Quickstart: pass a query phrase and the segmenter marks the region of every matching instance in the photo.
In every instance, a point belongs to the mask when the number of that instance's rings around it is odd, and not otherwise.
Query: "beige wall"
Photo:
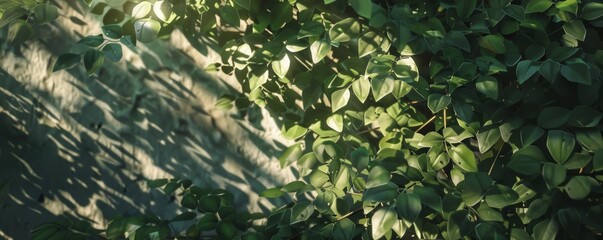
[[[127,50],[123,60],[118,63],[106,63],[98,74],[88,77],[82,66],[68,71],[51,72],[56,56],[67,51],[80,36],[99,33],[98,20],[82,16],[86,9],[73,10],[74,5],[68,7],[60,0],[62,17],[55,23],[37,28],[37,39],[28,42],[18,50],[3,47],[0,52],[0,238],[29,239],[29,230],[44,221],[55,220],[61,215],[87,218],[102,226],[108,218],[120,213],[133,214],[150,211],[167,217],[177,214],[169,198],[154,190],[149,194],[144,180],[173,176],[191,178],[196,184],[231,189],[237,196],[237,205],[255,211],[272,207],[275,202],[271,203],[258,197],[256,193],[266,188],[284,184],[294,179],[291,169],[281,170],[275,157],[286,143],[272,120],[260,109],[251,109],[248,116],[242,117],[235,111],[225,112],[214,108],[214,103],[221,94],[238,90],[238,85],[231,76],[215,75],[203,71],[204,67],[220,59],[209,46],[203,55],[193,49],[179,32],[175,32],[169,41],[159,41],[139,48],[137,54]],[[90,127],[102,122],[102,128],[98,131]]]

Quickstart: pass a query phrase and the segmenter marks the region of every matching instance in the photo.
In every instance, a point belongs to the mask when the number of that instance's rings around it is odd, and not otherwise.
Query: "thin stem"
[[[434,115],[421,126],[416,130],[415,129],[415,133],[419,132],[419,131],[433,121],[436,117],[436,115]]]
[[[359,134],[365,133],[380,129],[380,127],[377,127],[373,128],[365,130],[358,132],[356,133]]]
[[[500,147],[491,166],[489,170],[488,175],[490,175],[497,160],[499,156],[502,149],[502,147]]]

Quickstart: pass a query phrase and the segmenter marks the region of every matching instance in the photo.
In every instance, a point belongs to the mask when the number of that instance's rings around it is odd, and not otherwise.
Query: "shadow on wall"
[[[17,51],[0,49],[3,60],[0,65],[0,238],[28,239],[32,228],[43,222],[57,220],[59,215],[88,219],[101,228],[112,215],[151,213],[168,218],[180,212],[171,202],[178,201],[177,196],[165,196],[158,191],[147,189],[146,180],[167,177],[187,177],[197,185],[224,188],[235,193],[237,206],[255,211],[266,210],[281,203],[281,199],[270,202],[254,194],[274,185],[282,185],[294,178],[290,170],[281,171],[275,158],[283,145],[273,137],[277,129],[270,134],[271,124],[259,123],[267,131],[260,131],[251,124],[212,109],[218,95],[232,90],[231,85],[202,73],[201,64],[179,48],[160,41],[143,49],[140,55],[130,54],[123,63],[114,64],[106,63],[97,75],[88,78],[81,67],[54,73],[50,72],[54,56],[69,51],[69,47],[75,44],[69,32],[79,28],[60,24],[41,26],[37,34],[43,39],[32,40]],[[62,13],[66,20],[78,25],[92,21],[63,6]],[[77,35],[86,35],[97,30],[78,30]],[[154,63],[149,63],[151,55]],[[267,120],[261,117],[257,121]]]

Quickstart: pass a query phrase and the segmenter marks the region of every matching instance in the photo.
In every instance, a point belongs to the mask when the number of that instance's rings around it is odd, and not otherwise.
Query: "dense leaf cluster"
[[[261,215],[252,214],[233,219],[230,196],[227,192],[192,187],[179,181],[158,180],[168,194],[181,187],[181,205],[194,211],[175,218],[195,222],[183,235],[193,238],[211,230],[221,238],[322,239],[438,238],[519,239],[601,239],[603,228],[602,192],[603,150],[602,124],[603,4],[597,1],[506,0],[406,1],[333,0],[227,0],[165,1],[127,1],[116,9],[101,2],[92,6],[92,12],[104,15],[103,35],[85,37],[80,42],[90,50],[61,55],[54,70],[72,67],[82,60],[89,74],[95,73],[105,57],[115,62],[121,58],[121,44],[132,47],[138,42],[149,42],[178,28],[192,40],[202,37],[213,40],[221,49],[222,62],[214,65],[222,71],[236,76],[243,88],[242,94],[220,98],[217,107],[237,107],[243,115],[248,107],[265,107],[281,123],[283,136],[297,142],[285,150],[279,160],[282,167],[297,164],[303,179],[260,193],[266,198],[290,196],[291,203],[273,211],[262,225],[250,224]],[[163,238],[173,235],[161,219],[117,218],[110,223],[106,233],[109,238],[124,236],[132,239]],[[13,12],[5,10],[0,23],[23,24]]]

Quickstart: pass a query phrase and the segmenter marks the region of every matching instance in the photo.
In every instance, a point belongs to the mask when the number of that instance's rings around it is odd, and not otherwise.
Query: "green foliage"
[[[105,22],[102,35],[85,37],[79,42],[91,49],[82,53],[66,53],[58,58],[54,70],[71,68],[82,60],[90,75],[102,65],[103,56],[116,62],[122,54],[118,44],[134,46],[136,42],[149,42],[167,35],[171,29],[178,28],[191,40],[203,36],[222,46],[220,71],[237,76],[243,90],[238,96],[226,95],[217,102],[219,108],[267,108],[281,125],[284,137],[297,142],[284,150],[279,160],[282,167],[296,164],[302,176],[298,181],[261,192],[262,197],[290,199],[290,203],[267,214],[265,224],[251,227],[250,222],[257,215],[233,215],[231,196],[226,192],[185,186],[174,180],[152,182],[170,195],[180,189],[182,197],[181,205],[195,212],[177,216],[170,221],[194,219],[195,223],[185,234],[189,236],[212,230],[222,239],[264,237],[274,239],[332,238],[336,239],[445,238],[590,239],[601,238],[603,154],[601,88],[603,5],[595,1],[503,0],[481,1],[432,1],[304,0],[276,1],[239,0],[229,1],[204,0],[200,1],[141,1],[124,14],[126,19],[122,23]],[[160,238],[181,234],[169,231],[169,221],[150,218],[118,217],[111,222],[105,234],[109,237]],[[10,3],[3,10],[0,26],[17,23],[35,7]],[[46,22],[54,10],[38,9],[41,22]],[[225,28],[236,34],[222,34]],[[232,104],[241,98],[245,104]]]

